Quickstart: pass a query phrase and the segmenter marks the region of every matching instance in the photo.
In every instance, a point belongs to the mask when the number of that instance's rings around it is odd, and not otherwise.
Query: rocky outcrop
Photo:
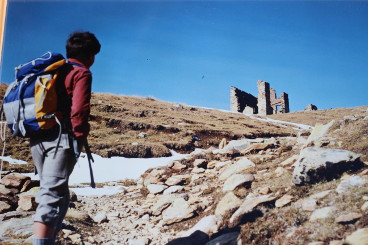
[[[302,150],[296,163],[294,163],[295,167],[292,180],[294,184],[299,185],[311,184],[334,178],[349,170],[357,170],[363,166],[363,164],[360,160],[360,155],[350,151],[337,149],[328,149],[317,147],[309,147]]]

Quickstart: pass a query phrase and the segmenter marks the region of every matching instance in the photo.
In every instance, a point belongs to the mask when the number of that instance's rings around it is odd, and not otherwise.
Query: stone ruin
[[[283,92],[278,99],[277,97],[275,89],[271,88],[268,82],[260,80],[256,83],[258,83],[258,98],[237,88],[233,87],[230,88],[230,111],[235,112],[240,112],[245,114],[249,114],[268,115],[280,113],[289,113],[289,103],[288,94]]]

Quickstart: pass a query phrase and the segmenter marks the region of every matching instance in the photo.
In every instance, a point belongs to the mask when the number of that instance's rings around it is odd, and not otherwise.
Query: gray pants
[[[76,158],[68,134],[62,134],[61,136],[59,148],[57,150],[55,157],[54,156],[58,139],[58,135],[54,133],[40,137],[31,137],[30,143],[33,160],[40,179],[40,189],[36,199],[38,205],[34,219],[34,221],[43,223],[51,227],[53,227],[58,231],[66,214],[70,201],[70,197],[68,183],[69,177],[72,172],[76,162]]]

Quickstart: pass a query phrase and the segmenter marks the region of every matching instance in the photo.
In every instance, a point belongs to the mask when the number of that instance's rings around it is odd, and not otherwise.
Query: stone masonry
[[[289,103],[288,94],[283,92],[280,96],[280,98],[277,98],[275,89],[271,88],[268,82],[260,80],[257,82],[258,86],[258,98],[237,88],[233,87],[230,88],[230,110],[233,112],[240,112],[245,114],[249,114],[268,115],[280,113],[289,113]]]

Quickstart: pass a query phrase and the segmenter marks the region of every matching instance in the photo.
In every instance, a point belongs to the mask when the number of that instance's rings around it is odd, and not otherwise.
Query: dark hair
[[[84,59],[91,55],[96,55],[100,50],[101,46],[95,35],[89,32],[82,32],[78,31],[70,34],[66,44],[66,49],[67,57],[69,58]]]

